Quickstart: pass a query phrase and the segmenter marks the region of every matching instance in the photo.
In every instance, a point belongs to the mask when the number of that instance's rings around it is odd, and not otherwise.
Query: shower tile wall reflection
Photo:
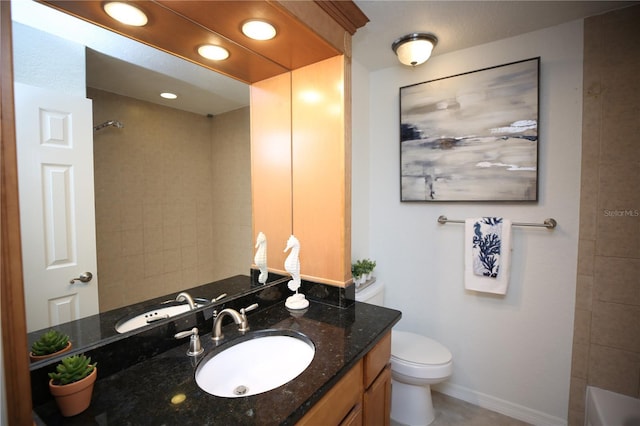
[[[109,127],[94,133],[95,188],[100,310],[104,311],[209,282],[235,274],[246,274],[252,261],[249,112],[248,107],[210,118],[90,88],[86,95],[93,100],[94,124],[115,119],[125,124],[123,129]]]

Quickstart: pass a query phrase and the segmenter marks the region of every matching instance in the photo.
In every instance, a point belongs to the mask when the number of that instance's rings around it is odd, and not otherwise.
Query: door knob
[[[81,274],[80,275],[78,278],[74,278],[70,280],[70,284],[74,284],[76,280],[77,281],[80,281],[84,283],[90,282],[93,276],[91,272],[85,272]]]

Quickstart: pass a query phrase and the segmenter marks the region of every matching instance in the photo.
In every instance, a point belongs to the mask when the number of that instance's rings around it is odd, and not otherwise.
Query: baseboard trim
[[[508,416],[533,425],[556,426],[567,426],[567,420],[560,418],[504,400],[485,394],[470,389],[459,385],[447,383],[442,383],[431,387],[435,390],[450,396]]]

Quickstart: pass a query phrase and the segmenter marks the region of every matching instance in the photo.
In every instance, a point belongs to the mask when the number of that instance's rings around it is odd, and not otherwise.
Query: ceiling
[[[510,37],[639,3],[640,1],[436,1],[354,0],[370,21],[353,36],[353,58],[371,71],[400,65],[390,47],[395,39],[412,32],[431,32],[440,39],[434,51],[434,56]],[[87,54],[87,83],[93,87],[201,114],[220,114],[249,104],[249,89],[245,84],[200,67],[73,18],[38,3],[21,1],[12,3],[14,20],[49,32],[72,41],[82,40],[90,49]],[[158,97],[159,90],[176,92],[180,97],[173,102]]]
[[[177,60],[169,55],[139,44],[136,49],[143,48],[152,50],[163,58],[162,65],[152,66],[148,59],[134,63],[111,56],[92,49],[87,49],[86,56],[87,71],[86,78],[87,86],[122,95],[202,115],[217,115],[249,105],[249,86],[243,83],[199,66],[181,60]],[[179,97],[173,100],[163,98],[158,95],[164,91],[174,93]],[[135,59],[142,59],[140,55]]]
[[[392,42],[404,35],[416,32],[429,32],[437,36],[439,41],[432,54],[434,56],[475,46],[598,14],[639,3],[637,1],[440,1],[354,0],[360,9],[369,17],[370,21],[367,25],[357,31],[353,38],[353,58],[370,71],[396,66],[401,66],[391,48]]]

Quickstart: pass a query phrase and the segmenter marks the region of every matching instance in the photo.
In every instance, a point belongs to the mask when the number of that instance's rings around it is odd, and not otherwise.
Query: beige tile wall
[[[248,107],[213,117],[213,165],[212,170],[214,210],[212,224],[215,237],[213,247],[214,277],[221,278],[240,273],[247,274],[253,261],[251,194],[250,155],[250,116]]]
[[[132,303],[175,292],[231,275],[248,272],[252,260],[249,113],[248,107],[210,118],[90,88],[87,96],[93,100],[94,124],[116,119],[124,123],[124,129],[106,128],[94,133],[95,190],[100,310],[104,311]]]
[[[640,142],[640,55],[637,50],[640,39],[640,5],[585,20],[582,171],[580,234],[569,419],[569,425],[584,425],[584,402],[586,386],[591,385],[640,398]]]

